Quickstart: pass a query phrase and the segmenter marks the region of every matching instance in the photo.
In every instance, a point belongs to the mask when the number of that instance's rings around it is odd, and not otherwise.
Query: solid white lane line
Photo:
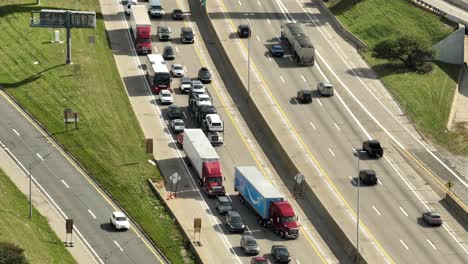
[[[348,177],[353,181],[354,184],[357,184],[355,179],[351,176]]]
[[[17,130],[13,128],[14,129],[12,129],[14,133],[18,136],[22,136],[18,133],[20,132],[17,132]]]
[[[267,21],[270,25],[271,23],[271,22],[267,17]]]
[[[384,185],[383,184],[379,179],[377,180],[380,185]]]
[[[97,219],[97,218],[93,213],[92,211],[88,209],[89,214],[95,219]]]
[[[380,216],[381,214],[374,205],[373,207],[372,205],[372,207],[376,213]]]
[[[283,83],[285,83],[285,81],[281,75],[280,74],[280,78]]]
[[[44,160],[40,154],[38,153],[36,153],[36,155],[41,161],[45,161]]]
[[[152,160],[148,160],[148,162],[154,166],[157,164]]]
[[[324,106],[323,105],[320,100],[321,99],[316,99],[320,105],[320,106]]]
[[[118,242],[114,240],[113,242],[116,244],[119,249],[123,252],[123,248],[120,246]]]
[[[301,77],[305,83],[306,81],[307,83],[306,79],[303,74],[301,74]]]
[[[257,0],[257,3],[260,7],[261,5],[260,1]]]
[[[338,131],[341,131],[340,127],[334,122],[334,124]]]
[[[426,241],[429,243],[434,250],[438,250],[437,249],[433,243],[428,239]]]
[[[296,263],[299,264],[300,264],[299,260],[296,259]]]
[[[238,1],[239,5],[242,6],[242,5],[241,1]]]
[[[185,72],[188,72],[187,67],[185,66],[183,67]]]
[[[70,188],[68,184],[62,179],[61,181],[65,186],[66,188]]]
[[[153,46],[156,53],[158,53],[157,47],[155,46]]]
[[[179,52],[178,47],[176,45],[175,49],[178,54]]]
[[[408,217],[408,215],[405,210],[401,207],[400,206],[400,210],[404,213],[403,214]]]
[[[291,62],[293,62],[293,60],[291,56],[288,57]]]
[[[183,113],[184,119],[187,119],[187,117],[184,111]]]
[[[299,101],[298,103],[297,98],[292,99],[294,100],[295,104],[299,104]]]
[[[328,149],[331,154],[335,157],[336,157],[334,153],[330,147],[329,149]]]
[[[270,55],[267,55],[268,59],[271,61],[272,61],[272,57],[271,59]]]
[[[409,250],[408,246],[402,241],[404,240],[400,240],[401,244],[407,249],[405,250]]]
[[[256,37],[259,42],[260,40],[260,38],[257,34]]]
[[[312,122],[310,122],[310,125],[314,128],[312,129],[316,130],[316,128]]]

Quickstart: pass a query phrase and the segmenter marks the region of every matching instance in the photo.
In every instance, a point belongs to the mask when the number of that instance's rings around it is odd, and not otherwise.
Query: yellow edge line
[[[67,160],[71,165],[77,169],[77,170],[88,182],[104,199],[114,210],[121,210],[115,206],[108,198],[106,194],[105,194],[95,185],[94,181],[89,178],[89,176],[84,173],[81,168],[77,166],[73,160],[69,158],[67,154],[52,140],[48,140],[52,146],[53,145]],[[50,137],[45,133],[43,132],[41,128],[36,125],[30,118],[29,116],[24,113],[22,109],[17,106],[14,102],[12,102],[10,98],[2,91],[0,94],[15,108],[16,108],[19,113],[33,126],[46,138]],[[141,239],[148,248],[159,261],[160,263],[164,263],[158,254],[154,249],[153,246],[148,243],[145,239]],[[130,226],[131,230],[136,234],[138,238],[142,238],[139,233],[133,226]]]
[[[310,150],[299,135],[289,119],[287,117],[282,108],[276,99],[273,95],[269,87],[263,77],[258,70],[255,63],[251,57],[251,62],[254,70],[261,80],[268,93],[273,100],[276,106],[277,106],[288,125],[306,150],[310,157],[317,166],[322,174],[323,174],[329,183],[333,188],[340,198],[345,204],[355,217],[358,217],[354,211],[351,207],[325,172]],[[362,226],[385,255],[392,263],[396,263],[394,261],[384,249],[361,220],[360,221]],[[231,19],[227,13],[225,5],[223,0],[220,0],[224,10],[224,12],[230,23],[234,31],[236,29]],[[243,42],[240,41],[242,47],[245,53],[246,49]]]
[[[245,139],[237,125],[228,111],[226,111],[237,132],[248,149],[251,155],[255,161],[262,172],[265,178],[267,178],[270,182],[271,184],[271,180],[265,175],[267,175],[263,168],[260,164],[256,156],[253,152],[251,148],[247,143]],[[324,257],[319,251],[315,244],[313,243],[305,231],[303,233],[309,243],[320,258],[323,263],[327,263],[327,262]],[[226,105],[224,101],[219,94],[217,86],[214,81],[213,83],[215,87],[215,90],[223,106],[227,106]],[[197,49],[195,49],[200,60],[204,65],[204,61],[202,57]],[[222,4],[225,11],[224,3],[221,1]],[[232,22],[231,19],[228,19],[231,24],[232,26]],[[186,21],[184,21],[186,25],[187,26],[188,26]],[[304,231],[302,227],[302,231]]]

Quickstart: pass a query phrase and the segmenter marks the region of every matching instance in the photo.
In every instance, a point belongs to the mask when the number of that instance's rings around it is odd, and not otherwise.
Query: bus
[[[148,54],[147,56],[150,63],[147,68],[147,78],[149,82],[152,92],[158,95],[160,91],[164,89],[171,90],[170,84],[172,80],[170,72],[161,54]]]

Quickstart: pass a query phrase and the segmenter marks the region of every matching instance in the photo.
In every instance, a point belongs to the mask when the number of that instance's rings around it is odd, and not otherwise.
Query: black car
[[[181,108],[177,106],[173,105],[172,105],[168,107],[168,118],[172,120],[173,119],[182,119],[183,115],[183,112]]]
[[[162,57],[163,55],[164,60],[174,60],[175,58],[175,54],[173,48],[170,46],[165,46],[163,50]]]
[[[273,245],[271,249],[271,257],[274,263],[288,263],[291,261],[291,257],[287,248],[288,247],[286,247],[282,245]]]
[[[250,37],[251,33],[251,31],[249,25],[243,24],[242,24],[238,26],[237,32],[240,38],[246,38]]]
[[[300,90],[297,94],[297,99],[299,103],[308,103],[312,102],[312,94],[310,90]]]
[[[383,156],[383,149],[380,144],[379,141],[375,140],[369,140],[363,142],[363,150],[367,152],[367,153],[370,157],[374,157],[379,158]]]
[[[182,10],[180,9],[175,9],[172,11],[172,15],[171,15],[173,20],[183,20],[184,18],[184,14]]]
[[[182,44],[183,43],[194,43],[194,38],[195,36],[191,27],[182,27],[180,36]]]
[[[206,83],[210,83],[212,78],[212,76],[208,69],[206,67],[203,67],[199,70],[198,74],[198,78],[201,82]]]
[[[240,215],[237,211],[229,211],[226,215],[226,227],[228,228],[229,232],[238,232],[243,233],[245,230],[245,225]]]
[[[359,180],[365,185],[374,185],[378,183],[377,177],[375,171],[373,170],[368,169],[366,170],[360,170],[359,175]]]

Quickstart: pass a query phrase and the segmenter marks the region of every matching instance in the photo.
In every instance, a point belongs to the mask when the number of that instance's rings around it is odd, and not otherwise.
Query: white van
[[[124,11],[126,15],[130,15],[131,10],[131,6],[134,5],[138,4],[137,3],[137,0],[127,0],[127,3],[125,7],[125,11]]]
[[[164,10],[162,7],[161,0],[149,0],[149,13],[151,17],[162,17],[164,14]]]

